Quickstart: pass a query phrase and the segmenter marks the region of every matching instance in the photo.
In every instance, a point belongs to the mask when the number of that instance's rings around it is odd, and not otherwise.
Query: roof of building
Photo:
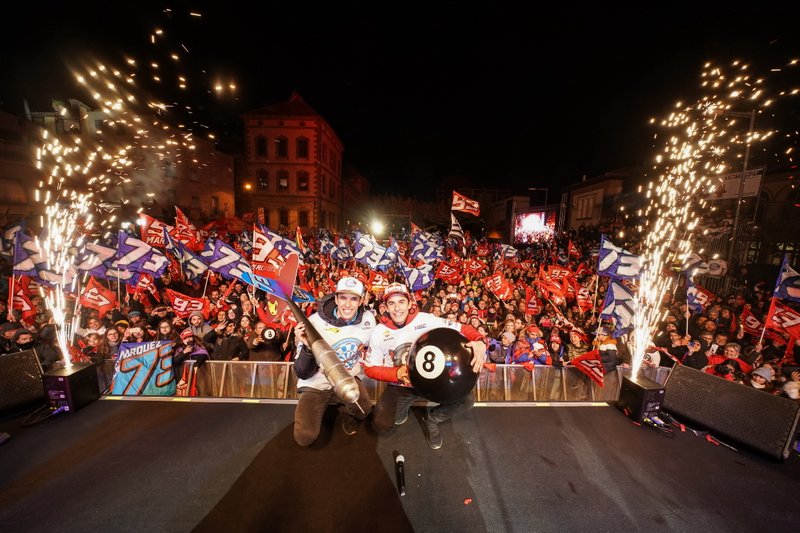
[[[287,101],[281,102],[256,109],[243,113],[243,116],[311,116],[320,117],[320,115],[301,97],[297,91],[293,91],[290,97]]]

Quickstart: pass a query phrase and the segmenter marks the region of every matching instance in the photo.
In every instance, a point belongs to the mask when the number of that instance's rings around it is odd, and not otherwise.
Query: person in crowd
[[[245,339],[249,350],[250,360],[267,361],[280,361],[284,360],[284,355],[288,347],[288,337],[281,324],[273,323],[268,325],[261,321],[257,321],[253,330]]]
[[[191,328],[187,328],[180,332],[179,339],[181,340],[174,346],[173,357],[173,370],[177,384],[177,389],[176,394],[180,396],[188,396],[189,392],[187,389],[190,382],[189,368],[185,363],[190,360],[195,362],[193,368],[195,371],[203,366],[210,357],[208,349],[200,338],[196,336]]]
[[[75,333],[79,336],[85,338],[90,334],[94,333],[100,336],[104,335],[106,329],[98,318],[94,316],[90,316],[86,321],[86,327],[78,329]]]
[[[205,322],[205,319],[201,311],[194,311],[190,313],[188,326],[191,330],[194,336],[201,338],[205,337],[213,328]]]
[[[174,329],[171,322],[166,319],[162,319],[158,324],[158,329],[156,334],[153,340],[164,341],[168,341],[179,342],[179,335]]]
[[[391,283],[384,292],[383,301],[386,312],[372,334],[365,363],[365,373],[371,378],[390,383],[378,401],[373,414],[373,427],[379,434],[384,433],[407,420],[410,407],[414,401],[425,399],[411,385],[407,361],[410,346],[421,334],[434,328],[447,327],[459,330],[468,340],[467,346],[472,350],[473,356],[471,362],[473,372],[479,373],[483,365],[488,341],[469,325],[448,322],[429,314],[419,312],[407,287],[399,283]],[[466,397],[450,403],[443,403],[431,408],[427,408],[422,420],[423,429],[428,445],[433,449],[440,449],[443,443],[439,424],[471,409],[474,403],[474,396],[471,392]]]
[[[338,358],[359,384],[359,398],[356,404],[347,404],[341,401],[312,353],[304,322],[298,323],[294,330],[297,348],[294,366],[298,379],[299,400],[295,411],[294,440],[298,445],[307,446],[313,443],[319,435],[324,414],[329,404],[336,404],[340,412],[344,434],[352,435],[357,432],[360,424],[370,413],[372,409],[370,397],[362,382],[362,367],[361,360],[364,349],[368,346],[376,324],[374,315],[363,307],[364,286],[357,278],[346,276],[338,280],[335,293],[320,300],[317,312],[309,316],[309,322],[336,353]]]
[[[61,362],[62,358],[61,353],[55,343],[56,339],[56,332],[55,327],[52,323],[44,326],[38,334],[27,329],[23,328],[17,329],[14,334],[9,352],[17,352],[29,350],[33,350],[36,354],[41,364],[43,371],[46,372],[54,368]]]
[[[246,343],[237,330],[237,324],[235,320],[224,320],[204,337],[203,341],[212,347],[212,357],[216,360],[229,360],[233,361],[248,360],[249,356],[249,350]]]
[[[769,393],[778,393],[773,382],[774,376],[774,372],[770,369],[766,367],[760,367],[753,370],[750,374],[748,382],[749,385],[754,388]]]
[[[611,338],[609,327],[601,326],[597,331],[593,345],[599,352],[602,364],[606,374],[616,371],[617,366],[621,363],[621,358],[619,357],[616,339]]]
[[[566,353],[567,363],[589,351],[589,348],[582,335],[578,330],[572,329],[569,333],[569,340],[566,347]]]

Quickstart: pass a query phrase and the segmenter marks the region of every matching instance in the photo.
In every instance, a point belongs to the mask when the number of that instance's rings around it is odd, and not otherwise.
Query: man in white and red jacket
[[[428,313],[419,312],[407,287],[399,283],[391,283],[385,291],[382,300],[387,312],[371,334],[369,350],[364,361],[365,374],[371,378],[389,383],[373,411],[373,427],[379,434],[407,421],[410,406],[417,400],[426,400],[411,385],[407,363],[409,352],[414,341],[427,331],[437,328],[447,327],[460,331],[469,341],[467,345],[474,353],[470,364],[474,372],[479,373],[484,363],[487,339],[471,326],[446,320]],[[423,419],[423,429],[429,446],[434,449],[442,447],[442,439],[438,424],[458,414],[469,411],[474,403],[473,392],[457,402],[436,405],[427,409]]]

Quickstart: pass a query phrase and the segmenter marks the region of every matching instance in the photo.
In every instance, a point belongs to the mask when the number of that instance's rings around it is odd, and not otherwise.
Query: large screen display
[[[545,240],[552,238],[555,228],[555,212],[548,213],[544,211],[531,211],[533,212],[521,213],[515,217],[514,226],[514,242],[519,243],[530,243]]]

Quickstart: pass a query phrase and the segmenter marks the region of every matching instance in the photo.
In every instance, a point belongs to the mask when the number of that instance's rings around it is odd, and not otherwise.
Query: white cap
[[[336,289],[336,293],[350,293],[354,294],[358,296],[362,296],[364,291],[364,287],[362,283],[357,279],[353,277],[348,276],[342,278],[338,281]]]

